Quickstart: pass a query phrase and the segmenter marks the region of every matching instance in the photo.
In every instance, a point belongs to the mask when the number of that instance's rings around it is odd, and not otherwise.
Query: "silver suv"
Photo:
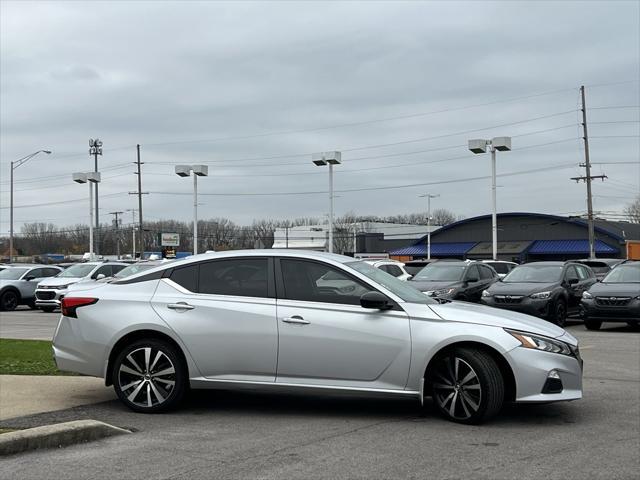
[[[16,309],[18,305],[25,304],[31,308],[35,308],[35,300],[34,293],[39,282],[47,277],[52,277],[60,273],[62,269],[56,266],[38,265],[18,265],[14,266],[5,266],[0,273],[0,310],[7,311],[11,311]]]
[[[97,280],[113,276],[128,265],[124,263],[114,262],[88,262],[74,265],[63,271],[55,277],[44,280],[39,283],[35,292],[35,306],[40,309],[46,312],[51,312],[60,307],[60,301],[67,292],[70,285],[86,280]]]

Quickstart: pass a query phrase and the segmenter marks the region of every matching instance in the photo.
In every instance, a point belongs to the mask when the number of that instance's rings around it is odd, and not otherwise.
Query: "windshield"
[[[433,265],[429,265],[420,271],[412,280],[433,281],[457,281],[461,280],[466,269],[466,265],[445,265],[441,264],[439,265],[435,264]]]
[[[438,303],[410,285],[406,282],[399,280],[395,277],[362,261],[358,261],[345,264],[363,275],[381,285],[399,297],[406,302],[415,303]]]
[[[590,262],[585,261],[581,262],[578,262],[584,265],[588,266],[596,273],[605,273],[611,270],[611,267],[607,264],[603,262]]]
[[[26,268],[6,268],[0,272],[0,279],[9,280],[17,280],[25,273],[30,269]]]
[[[115,274],[113,278],[124,278],[152,268],[158,265],[151,263],[146,264],[142,263],[140,264],[133,264],[126,267]]]
[[[405,265],[405,269],[410,275],[414,275],[416,274],[426,266],[424,265]]]
[[[69,278],[74,277],[81,278],[86,276],[90,274],[92,270],[97,266],[93,264],[77,264],[68,268],[58,275],[58,277],[63,278]]]
[[[640,266],[626,265],[620,265],[612,270],[602,281],[602,283],[640,283]]]
[[[559,281],[563,267],[560,265],[522,265],[513,269],[502,281],[506,283],[550,283]]]

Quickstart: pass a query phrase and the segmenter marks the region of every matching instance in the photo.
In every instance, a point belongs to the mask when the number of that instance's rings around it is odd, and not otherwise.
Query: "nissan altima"
[[[467,303],[429,298],[406,283],[362,261],[331,254],[285,250],[256,250],[203,254],[172,262],[111,283],[78,284],[62,301],[62,314],[53,339],[54,357],[60,369],[103,378],[125,405],[137,412],[161,412],[178,405],[187,388],[253,388],[360,393],[413,397],[422,402],[429,396],[441,414],[452,421],[477,424],[497,414],[505,402],[531,403],[576,400],[582,397],[582,364],[576,339],[561,328],[531,316]],[[328,276],[340,280],[340,288],[323,281]]]

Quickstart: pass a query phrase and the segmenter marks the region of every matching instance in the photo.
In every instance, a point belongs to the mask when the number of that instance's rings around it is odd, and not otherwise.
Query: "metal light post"
[[[99,172],[89,172],[85,173],[79,172],[72,175],[73,181],[80,184],[88,183],[89,187],[89,194],[90,203],[89,208],[90,212],[89,229],[89,252],[90,260],[94,260],[93,215],[94,211],[93,202],[93,198],[94,184],[100,183],[101,177]]]
[[[13,225],[13,210],[14,206],[13,201],[13,186],[14,170],[25,163],[29,160],[34,157],[40,153],[51,154],[52,152],[48,150],[39,150],[19,159],[11,162],[10,181],[10,231],[9,254],[9,263],[12,263],[13,255],[13,240],[14,234]]]
[[[135,215],[138,210],[136,209],[126,209],[127,212],[132,212],[132,256],[131,258],[135,260],[136,256],[136,245],[135,247],[136,242],[135,229],[136,231],[135,220]]]
[[[328,250],[331,254],[334,248],[333,243],[333,233],[334,211],[333,179],[333,166],[336,165],[341,164],[341,152],[337,151],[331,151],[312,154],[312,162],[317,166],[329,165],[329,198],[330,202],[329,219],[329,246]]]
[[[175,168],[175,173],[181,177],[188,177],[193,170],[194,176],[194,195],[193,214],[194,218],[193,223],[193,243],[194,255],[198,253],[198,237],[197,224],[198,220],[197,209],[198,204],[197,197],[197,176],[208,176],[208,165],[177,165]]]
[[[89,154],[94,156],[94,173],[98,173],[98,156],[102,154],[102,141],[97,138],[95,139],[89,139]],[[99,255],[100,249],[100,232],[99,213],[98,182],[95,182],[95,215],[96,241],[96,250]]]
[[[427,236],[427,259],[431,259],[431,228],[430,230],[431,224],[431,199],[439,197],[440,195],[425,194],[419,196],[422,198],[427,198],[428,205],[427,220],[427,229],[428,227]]]
[[[496,195],[496,150],[501,151],[511,151],[511,137],[495,137],[491,140],[479,139],[468,140],[468,149],[475,154],[485,153],[488,146],[491,153],[492,183],[492,256],[493,260],[497,260],[497,218]]]

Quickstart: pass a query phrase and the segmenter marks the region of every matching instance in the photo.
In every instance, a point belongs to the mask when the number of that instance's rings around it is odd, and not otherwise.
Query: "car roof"
[[[540,261],[536,262],[528,262],[518,266],[525,266],[523,265],[532,266],[563,266],[567,264],[571,263],[571,261],[564,262],[560,261]]]

